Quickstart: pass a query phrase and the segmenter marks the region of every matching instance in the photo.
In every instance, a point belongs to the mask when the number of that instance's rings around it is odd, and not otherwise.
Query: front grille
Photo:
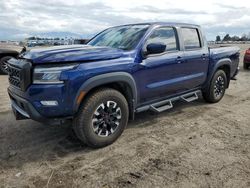
[[[9,65],[8,67],[9,79],[9,83],[14,86],[18,88],[21,88],[21,81],[20,83],[21,77],[20,78],[21,74],[20,76],[21,73],[21,69],[13,67]]]
[[[14,87],[23,91],[27,91],[26,90],[31,83],[31,70],[32,64],[28,61],[24,59],[12,59],[8,61],[8,67],[9,81],[10,85]]]

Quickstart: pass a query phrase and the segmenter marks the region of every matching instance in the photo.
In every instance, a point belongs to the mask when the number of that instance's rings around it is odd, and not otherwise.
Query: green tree
[[[231,38],[229,34],[226,34],[223,39],[223,41],[231,41]]]
[[[248,41],[249,40],[246,34],[243,34],[241,38],[239,39],[242,41]]]
[[[232,38],[231,36],[231,41],[239,41],[241,39],[237,36],[233,36]]]
[[[221,37],[219,36],[220,35],[216,36],[216,42],[220,42],[221,41]]]

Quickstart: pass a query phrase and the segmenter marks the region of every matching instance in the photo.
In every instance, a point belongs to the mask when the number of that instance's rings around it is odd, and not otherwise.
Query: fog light
[[[58,104],[58,102],[56,101],[40,101],[41,104],[45,106],[57,106]]]

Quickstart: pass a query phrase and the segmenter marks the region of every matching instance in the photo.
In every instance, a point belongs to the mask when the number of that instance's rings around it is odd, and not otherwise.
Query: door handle
[[[201,60],[206,60],[206,54],[202,54],[201,58],[203,59]]]
[[[179,64],[184,62],[183,58],[180,56],[179,55],[176,59],[176,62]]]

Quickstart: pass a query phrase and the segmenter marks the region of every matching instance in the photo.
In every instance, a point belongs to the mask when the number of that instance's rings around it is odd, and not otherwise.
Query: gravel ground
[[[129,123],[128,127],[120,138],[112,145],[102,149],[94,150],[81,145],[72,135],[70,125],[55,126],[43,125],[30,120],[16,121],[10,111],[0,112],[0,187],[238,187],[250,187],[250,118],[249,114],[250,104],[250,86],[249,81],[250,71],[241,70],[237,81],[232,81],[230,87],[222,101],[216,104],[207,104],[202,99],[189,104],[178,102],[174,109],[156,115],[149,112],[138,114],[135,121]],[[1,108],[6,102],[6,77],[0,76]],[[246,45],[241,45],[242,49],[246,49]]]
[[[9,111],[10,109],[10,101],[7,93],[8,81],[7,76],[3,75],[0,75],[0,100],[1,98],[0,103],[0,113],[2,112]]]

